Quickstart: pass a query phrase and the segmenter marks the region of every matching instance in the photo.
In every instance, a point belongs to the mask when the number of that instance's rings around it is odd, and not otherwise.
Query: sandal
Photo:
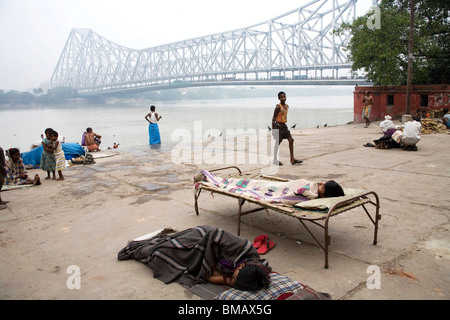
[[[291,162],[292,165],[296,164],[300,164],[304,161],[300,160],[296,160],[293,162]]]
[[[253,245],[257,250],[261,245],[265,244],[268,238],[268,236],[264,234],[262,235],[258,235],[260,236],[255,237],[253,244]]]
[[[267,252],[275,247],[275,243],[272,241],[266,241],[264,244],[257,249],[257,252],[262,255],[263,254],[267,253]]]

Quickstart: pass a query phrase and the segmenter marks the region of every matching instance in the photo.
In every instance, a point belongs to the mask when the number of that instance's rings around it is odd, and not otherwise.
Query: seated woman
[[[187,285],[208,282],[216,284],[224,284],[242,290],[257,290],[268,286],[271,269],[266,260],[261,258],[255,248],[248,240],[234,235],[221,229],[208,226],[200,226],[168,235],[158,235],[147,240],[132,241],[118,253],[118,260],[134,259],[143,263],[153,270],[153,277],[159,279],[165,283],[176,282]]]
[[[5,165],[6,169],[5,185],[17,185],[28,184],[39,185],[41,184],[39,175],[37,173],[33,178],[28,176],[28,174],[25,168],[22,160],[20,156],[20,151],[16,148],[12,148],[6,151],[8,158]]]
[[[260,201],[267,201],[271,203],[277,203],[291,205],[301,202],[318,198],[344,196],[344,192],[341,186],[333,180],[325,182],[312,182],[305,179],[301,179],[284,182],[253,179],[237,178],[223,178],[203,169],[194,176],[194,187],[196,190],[200,187],[199,183],[205,183],[210,186],[214,186],[218,188],[229,192],[234,193]]]

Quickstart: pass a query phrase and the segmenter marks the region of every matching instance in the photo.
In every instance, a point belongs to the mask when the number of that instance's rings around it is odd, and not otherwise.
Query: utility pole
[[[408,58],[408,67],[407,82],[406,105],[406,112],[405,116],[410,116],[411,93],[412,89],[412,75],[413,53],[413,43],[414,15],[414,7],[415,5],[414,0],[410,0],[410,20],[409,35]],[[407,121],[402,121],[405,122]]]

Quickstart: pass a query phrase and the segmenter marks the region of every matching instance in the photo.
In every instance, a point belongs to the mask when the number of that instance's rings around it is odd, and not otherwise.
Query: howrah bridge
[[[332,32],[342,24],[356,18],[356,5],[358,0],[313,0],[303,6],[262,23],[240,29],[208,35],[140,50],[134,50],[115,43],[101,36],[89,29],[73,29],[70,34],[51,78],[52,87],[70,87],[76,89],[79,95],[86,95],[145,90],[158,90],[202,86],[233,85],[271,85],[275,84],[296,85],[344,85],[367,84],[366,80],[359,77],[341,76],[342,72],[350,72],[352,64],[343,50],[350,40],[350,34],[336,34]]]

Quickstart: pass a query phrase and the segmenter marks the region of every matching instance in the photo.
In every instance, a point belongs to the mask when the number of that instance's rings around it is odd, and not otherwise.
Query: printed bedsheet
[[[249,198],[261,201],[266,201],[270,203],[293,205],[303,201],[308,201],[308,198],[300,194],[309,189],[310,181],[303,179],[285,182],[269,181],[265,180],[238,178],[224,178],[216,175],[206,170],[202,170],[194,176],[194,189],[197,191],[201,184],[212,186],[225,190],[231,193],[236,193],[245,198]]]

